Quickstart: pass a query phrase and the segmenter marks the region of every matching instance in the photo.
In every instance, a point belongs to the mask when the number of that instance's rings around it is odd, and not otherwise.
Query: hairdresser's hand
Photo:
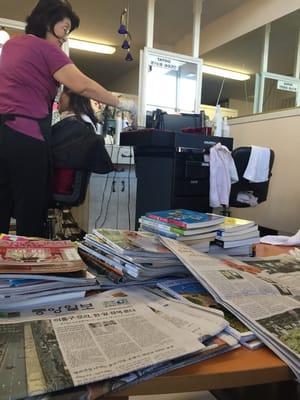
[[[129,111],[130,112],[134,115],[138,114],[137,113],[137,109],[136,105],[134,101],[130,99],[124,99],[120,98],[119,101],[119,103],[117,107],[118,108],[121,110],[125,111]]]

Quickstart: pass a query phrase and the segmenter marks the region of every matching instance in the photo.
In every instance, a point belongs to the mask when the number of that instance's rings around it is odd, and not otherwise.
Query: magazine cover
[[[182,209],[176,209],[172,210],[168,210],[145,213],[147,217],[169,223],[186,229],[202,227],[220,224],[224,221],[224,216],[214,214],[204,213],[199,212],[190,210]]]
[[[86,266],[79,256],[76,246],[71,241],[49,241],[45,240],[27,241],[18,241],[0,240],[0,273],[9,272],[44,273],[59,272],[67,272],[85,270]]]

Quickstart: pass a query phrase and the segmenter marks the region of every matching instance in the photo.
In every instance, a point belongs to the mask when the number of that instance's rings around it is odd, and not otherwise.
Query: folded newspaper
[[[218,304],[208,292],[200,283],[198,280],[193,277],[187,278],[166,279],[157,283],[157,287],[161,289],[165,293],[185,303],[192,303],[207,307],[210,307],[223,310],[225,319],[231,324],[226,329],[231,335],[238,339],[241,344],[250,349],[255,349],[259,346],[258,341],[254,333],[248,329],[245,325],[230,312]],[[263,345],[261,341],[259,345]]]
[[[229,257],[223,260],[199,253],[181,243],[171,239],[161,237],[162,242],[184,263],[189,270],[212,295],[216,301],[233,313],[271,349],[283,360],[288,364],[295,374],[298,381],[300,380],[300,345],[299,341],[300,331],[300,261],[291,255],[284,255],[262,259],[247,259],[246,263]]]
[[[16,313],[2,313],[0,320],[0,399],[20,399],[25,397],[60,391],[67,391],[79,386],[99,382],[87,388],[100,395],[135,382],[152,377],[175,368],[193,363],[236,347],[238,342],[222,332],[228,324],[219,310],[189,306],[159,297],[153,293],[142,289],[126,289],[122,288],[95,295],[76,303],[67,303],[41,307]],[[81,388],[71,393],[71,399],[80,398]]]

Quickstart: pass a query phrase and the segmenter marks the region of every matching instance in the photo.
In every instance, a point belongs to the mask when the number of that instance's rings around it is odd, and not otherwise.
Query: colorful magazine
[[[176,226],[170,224],[162,221],[149,218],[145,216],[143,216],[139,219],[140,225],[141,226],[148,226],[153,227],[162,231],[169,232],[175,235],[174,236],[174,237],[183,236],[190,236],[198,234],[202,234],[209,233],[213,231],[216,231],[220,228],[217,226],[212,226],[190,229],[186,229]]]
[[[146,217],[156,220],[166,222],[172,225],[181,227],[185,229],[192,229],[197,228],[217,225],[223,223],[224,219],[224,216],[214,214],[206,213],[183,209],[175,209],[171,210],[158,211],[146,213]]]
[[[70,241],[54,241],[40,240],[18,241],[0,240],[0,273],[32,273],[36,274],[49,273],[62,273],[86,270],[86,266],[79,256],[76,246]]]

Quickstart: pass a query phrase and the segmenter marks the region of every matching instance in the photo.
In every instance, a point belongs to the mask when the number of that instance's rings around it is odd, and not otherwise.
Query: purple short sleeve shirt
[[[72,63],[71,59],[58,47],[53,44],[33,35],[23,35],[10,39],[3,47],[0,59],[0,114],[17,114],[37,118],[43,118],[47,116],[58,88],[58,83],[52,76],[57,70],[66,65]],[[40,140],[43,140],[38,123],[34,120],[18,117],[14,121],[10,121],[5,124],[22,133]]]

